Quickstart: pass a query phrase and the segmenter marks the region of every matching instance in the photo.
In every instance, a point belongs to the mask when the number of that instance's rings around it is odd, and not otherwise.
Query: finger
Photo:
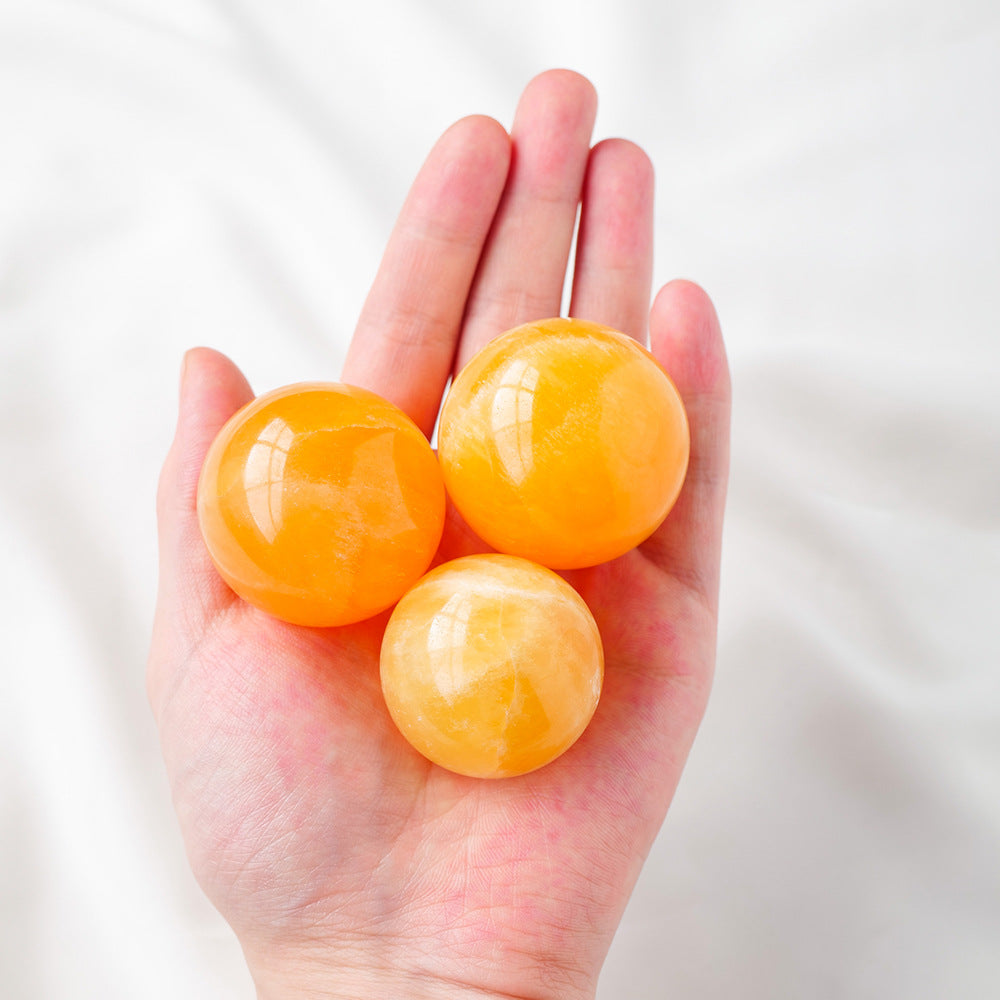
[[[218,608],[231,602],[234,596],[216,572],[201,537],[196,510],[198,478],[209,446],[230,416],[253,398],[252,390],[244,377],[232,362],[222,354],[207,348],[196,348],[186,354],[182,372],[178,419],[174,439],[160,475],[157,504],[160,563],[158,616],[179,614],[185,630],[196,632]]]
[[[471,293],[457,361],[459,368],[484,344],[505,330],[522,323],[559,314],[567,264],[585,172],[597,101],[594,88],[583,76],[567,70],[551,70],[536,77],[528,84],[519,103],[512,130],[513,156],[507,183]]]
[[[598,144],[591,150],[583,192],[581,217],[577,245],[570,315],[610,326],[628,333],[644,343],[652,280],[654,175],[651,161],[639,147],[625,140],[613,139]]]
[[[450,370],[467,297],[507,174],[511,146],[504,128],[490,118],[475,116],[458,121],[435,145],[414,182],[392,234],[348,352],[342,376],[345,382],[373,390],[403,408],[429,436]]]
[[[728,474],[730,405],[730,382],[725,350],[716,313],[706,293],[694,283],[677,280],[660,290],[650,313],[651,350],[672,377],[684,401],[690,426],[691,448],[687,476],[676,505],[658,531],[640,547],[643,554],[684,583],[715,609],[717,602],[721,533]]]

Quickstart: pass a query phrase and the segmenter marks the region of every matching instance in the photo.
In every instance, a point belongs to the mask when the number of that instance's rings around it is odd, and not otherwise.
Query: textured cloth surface
[[[236,940],[197,889],[182,853],[142,679],[155,590],[154,487],[172,429],[179,362],[185,347],[206,343],[232,355],[258,391],[305,378],[335,378],[381,248],[412,176],[436,136],[458,116],[483,111],[508,124],[519,90],[536,71],[563,64],[591,76],[602,98],[595,138],[622,134],[644,145],[657,166],[657,281],[691,276],[714,295],[728,340],[735,387],[733,469],[725,544],[719,659],[714,697],[670,816],[650,856],[604,970],[600,1000],[996,997],[1000,982],[1000,662],[995,627],[1000,589],[1000,127],[1000,8],[993,0],[710,3],[418,0],[348,5],[316,0],[0,0],[0,536],[4,650],[0,684],[0,992],[10,1000],[235,1000],[253,995]]]

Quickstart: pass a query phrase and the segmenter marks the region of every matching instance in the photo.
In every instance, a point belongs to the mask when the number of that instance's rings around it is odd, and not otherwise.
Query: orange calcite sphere
[[[435,568],[404,596],[391,615],[381,647],[381,681],[389,712],[406,739],[422,754],[442,767],[469,776],[487,778],[520,775],[548,763],[569,748],[585,729],[597,705],[603,678],[603,651],[597,627],[583,599],[558,575],[524,559],[503,555],[479,555],[460,558]]]
[[[651,354],[630,337],[609,328],[580,320],[556,318],[523,325],[500,336],[479,352],[457,376],[443,406],[439,429],[439,454],[447,491],[470,527],[492,547],[560,570],[594,565],[622,555],[649,536],[666,517],[681,489],[689,458],[689,432],[684,406],[673,382]]]
[[[305,626],[337,626],[363,620],[391,606],[425,572],[439,544],[444,522],[445,496],[438,463],[424,435],[400,409],[368,390],[332,383],[301,383],[260,396],[236,413],[220,432],[207,454],[198,487],[198,516],[206,545],[223,578],[240,597],[278,618]]]

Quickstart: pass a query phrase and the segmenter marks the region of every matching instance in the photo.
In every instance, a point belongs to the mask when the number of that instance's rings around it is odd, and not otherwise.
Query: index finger
[[[350,346],[342,374],[343,381],[377,392],[403,409],[430,436],[453,359],[469,291],[506,179],[510,156],[510,140],[502,126],[486,116],[472,116],[453,125],[434,146],[414,182],[394,228]]]

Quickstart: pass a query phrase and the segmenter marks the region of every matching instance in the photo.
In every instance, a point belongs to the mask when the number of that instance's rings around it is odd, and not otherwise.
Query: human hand
[[[642,546],[609,564],[563,574],[588,602],[602,633],[607,667],[601,703],[588,730],[567,754],[536,772],[513,779],[477,780],[446,772],[417,755],[394,728],[380,696],[377,654],[387,615],[341,629],[308,629],[274,620],[238,599],[219,578],[200,538],[195,505],[197,479],[206,450],[225,420],[253,394],[232,362],[204,348],[186,357],[176,435],[162,473],[159,493],[160,587],[148,673],[149,692],[190,860],[198,881],[240,938],[261,998],[322,997],[589,997],[640,867],[665,814],[705,707],[714,660],[720,542],[728,453],[729,391],[725,355],[713,307],[697,286],[675,281],[659,291],[647,320],[652,348],[684,396],[692,432],[691,462],[681,497],[662,527]],[[341,379],[396,401],[429,435],[449,376],[491,337],[519,323],[558,314],[577,207],[582,200],[570,313],[645,337],[652,257],[652,171],[645,153],[620,139],[589,146],[596,102],[592,86],[576,74],[554,70],[531,81],[521,99],[510,137],[490,118],[458,121],[436,144],[410,191],[359,322]],[[452,514],[440,550],[443,559],[486,549]]]

